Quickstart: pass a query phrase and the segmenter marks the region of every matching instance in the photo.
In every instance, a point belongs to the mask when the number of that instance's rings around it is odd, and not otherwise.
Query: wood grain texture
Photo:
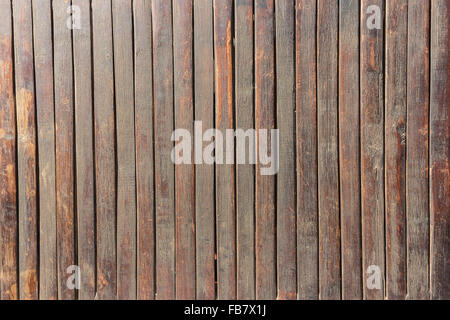
[[[55,147],[55,128],[53,72],[52,29],[52,16],[51,1],[32,1],[33,15],[35,70],[37,130],[38,138],[38,156],[39,170],[38,174],[39,184],[39,210],[40,214],[39,221],[39,297],[44,300],[57,299],[58,295],[57,253],[56,196],[55,184],[56,180]]]
[[[196,299],[215,299],[215,277],[216,273],[215,266],[215,209],[214,166],[207,164],[195,164],[195,191],[196,251]],[[213,31],[213,2],[208,0],[194,0],[194,81],[195,121],[202,121],[202,134],[207,130],[214,127],[214,54]]]
[[[359,1],[352,0],[350,1],[341,1],[339,7],[339,150],[340,190],[341,232],[342,295],[342,299],[362,299],[361,231],[360,184],[359,133],[360,129],[359,124]]]
[[[407,33],[407,0],[391,0],[386,2],[386,19],[385,82],[385,174],[386,246],[386,299],[404,299],[406,295],[406,185],[405,177],[406,169],[406,109]]]
[[[449,233],[450,227],[450,173],[449,168],[450,146],[450,122],[448,105],[450,100],[450,60],[448,48],[450,47],[450,29],[449,25],[450,11],[450,2],[440,0],[432,2],[431,7],[431,73],[430,106],[430,204],[431,245],[430,249],[431,259],[430,290],[432,299],[439,299],[446,300],[450,299],[450,285],[448,277],[449,273],[450,239]]]
[[[153,38],[154,96],[155,117],[154,121],[155,143],[155,190],[156,212],[156,299],[175,299],[175,185],[175,168],[170,156],[174,144],[170,139],[174,128],[173,119],[174,114],[173,85],[172,11],[171,2],[166,0],[154,0],[152,4]]]
[[[193,153],[191,153],[189,163],[176,165],[175,172],[176,250],[176,299],[194,299],[196,295],[195,222],[195,174],[193,158]],[[193,36],[193,4],[191,0],[173,1],[174,53],[174,95],[175,117],[175,128],[186,129],[193,138],[194,105],[193,100]],[[193,143],[192,138],[189,144],[193,150]],[[178,155],[174,154],[176,161]]]
[[[17,246],[18,234],[17,235],[18,218],[16,167],[17,169],[16,158],[16,118],[13,65],[13,50],[12,9],[10,1],[0,1],[0,129],[0,185],[2,186],[0,190],[0,300],[13,300],[19,298],[18,293],[19,284],[18,281]]]
[[[36,125],[34,74],[33,43],[32,8],[30,0],[14,0],[12,4],[13,9],[15,80],[16,108],[17,132],[18,199],[19,209],[18,215],[19,249],[19,295],[21,300],[38,300],[38,252],[37,223],[38,219],[37,196]]]
[[[297,294],[296,257],[296,192],[295,141],[295,48],[295,11],[294,2],[290,0],[275,0],[276,42],[276,109],[277,115],[276,122],[279,129],[279,171],[277,177],[276,217],[277,251],[277,299],[296,299]]]
[[[237,234],[237,299],[255,299],[255,228],[254,224],[255,216],[254,202],[255,198],[255,166],[249,162],[250,157],[246,155],[246,163],[238,163],[236,167],[236,212]],[[253,38],[254,34],[253,21],[253,0],[247,0],[243,1],[235,0],[235,7],[235,96],[236,100],[235,111],[236,128],[246,131],[254,128],[254,100],[253,79],[254,63]],[[248,153],[250,141],[245,144],[244,152]],[[238,145],[235,152],[238,159],[241,155]],[[247,139],[255,139],[254,135]]]
[[[317,88],[318,174],[319,239],[319,299],[341,299],[341,287],[340,280],[341,274],[340,263],[339,186],[338,147],[338,68],[337,64],[338,54],[338,2],[319,0],[317,4]]]
[[[136,177],[135,154],[134,98],[133,67],[133,45],[132,38],[133,34],[132,5],[132,0],[112,0],[112,7],[114,59],[116,118],[117,174],[117,298],[121,300],[136,299]]]
[[[96,288],[96,261],[95,238],[96,231],[95,222],[95,194],[94,161],[94,138],[92,76],[93,69],[92,64],[91,27],[91,9],[89,0],[72,0],[72,5],[80,8],[81,29],[73,29],[74,90],[75,122],[76,190],[77,248],[77,261],[81,275],[78,297],[81,301],[94,299]]]
[[[96,197],[96,216],[97,274],[97,286],[96,299],[115,299],[117,294],[116,253],[116,174],[115,141],[114,84],[112,29],[112,14],[110,1],[93,1],[92,7],[93,53],[94,109],[94,127]]]
[[[154,173],[153,118],[154,107],[153,103],[152,28],[151,3],[146,0],[135,0],[133,4],[134,20],[134,51],[135,111],[136,161],[137,218],[137,299],[154,299],[155,271],[155,265],[154,198]]]
[[[267,153],[271,149],[271,145],[278,141],[271,141],[271,131],[275,126],[275,47],[274,38],[266,35],[273,34],[275,30],[274,17],[274,0],[262,0],[255,3],[255,127],[257,131],[261,129],[267,130],[266,140],[261,141],[261,135],[257,134],[257,146],[258,162],[256,166],[256,180],[255,211],[256,219],[255,223],[256,233],[256,299],[275,299],[277,294],[276,263],[276,233],[275,229],[276,219],[276,181],[274,175],[261,175],[262,164],[260,155],[261,145],[265,144]]]
[[[318,211],[317,176],[318,172],[317,155],[317,91],[316,38],[316,0],[296,0],[296,41],[295,45],[296,65],[296,160],[297,172],[296,176],[297,188],[297,292],[297,298],[303,300],[318,299],[319,295],[318,224]]]

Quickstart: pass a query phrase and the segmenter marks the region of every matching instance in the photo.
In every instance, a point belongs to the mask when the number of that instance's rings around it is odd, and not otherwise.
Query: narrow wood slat
[[[115,299],[117,278],[116,270],[116,177],[115,144],[114,89],[113,56],[111,9],[111,1],[92,1],[92,10],[93,47],[94,99],[95,163],[96,201],[96,220],[97,230],[96,234],[97,254],[97,299]]]
[[[155,262],[154,215],[154,180],[153,133],[153,110],[152,71],[152,36],[151,3],[146,0],[134,0],[134,53],[135,67],[134,71],[135,87],[135,112],[136,160],[137,216],[137,299],[154,299],[154,286],[155,282],[154,273]]]
[[[17,158],[18,174],[19,232],[19,291],[21,300],[33,300],[38,299],[38,268],[37,217],[38,213],[37,202],[37,186],[36,135],[35,89],[34,82],[32,9],[30,0],[15,0],[13,6],[14,46],[16,110],[17,126]]]
[[[196,245],[196,299],[215,299],[215,235],[214,230],[215,226],[214,181],[214,166],[209,164],[195,164],[195,175]],[[212,0],[194,0],[194,61],[195,121],[202,121],[202,136],[205,131],[214,127],[214,68],[213,15]]]
[[[317,160],[317,113],[316,80],[316,0],[296,0],[296,42],[295,46],[296,62],[296,135],[297,195],[297,281],[298,299],[318,299],[319,295],[318,238],[317,171],[318,167]]]
[[[223,153],[223,158],[216,158],[216,207],[217,263],[217,290],[217,298],[222,299],[234,299],[236,295],[236,286],[235,217],[235,174],[234,165],[224,164],[226,152],[231,154],[232,150],[226,149]],[[216,99],[215,104],[215,127],[225,138],[225,129],[234,129],[233,108],[233,93],[232,24],[232,18],[233,0],[216,0],[214,4],[214,30],[215,76]]]
[[[261,144],[266,144],[266,151],[270,152],[272,144],[278,141],[271,141],[271,131],[275,126],[275,66],[274,37],[270,36],[274,33],[274,5],[273,0],[263,0],[255,2],[255,127],[257,131],[261,129],[267,130],[267,139],[260,141],[261,137],[258,133],[257,139],[258,161],[256,168],[256,192],[255,199],[256,225],[256,299],[275,299],[277,290],[276,277],[276,246],[275,223],[276,216],[275,199],[276,194],[275,177],[271,175],[261,175],[261,169],[260,156]]]
[[[386,2],[386,33],[385,50],[386,54],[385,61],[386,70],[385,91],[385,127],[385,194],[386,226],[385,231],[386,235],[386,299],[404,299],[406,295],[406,226],[405,222],[406,216],[406,183],[405,179],[406,173],[406,96],[407,22],[407,0],[391,0]]]
[[[152,4],[153,34],[154,97],[155,117],[154,125],[155,139],[155,190],[156,212],[156,299],[175,299],[175,211],[174,194],[175,184],[174,165],[170,158],[173,144],[170,139],[173,131],[173,70],[172,29],[172,13],[171,2],[166,0],[154,0]]]
[[[407,144],[406,171],[407,253],[407,299],[429,299],[429,202],[428,159],[429,93],[429,58],[430,2],[420,0],[409,0],[408,5],[408,63],[407,68],[408,72],[407,79]]]
[[[360,166],[359,155],[359,84],[359,0],[350,1],[341,1],[339,7],[339,141],[340,199],[341,221],[341,241],[342,253],[341,257],[342,269],[342,299],[362,299],[361,250],[361,222],[360,199],[360,177],[359,170]]]
[[[38,175],[39,183],[39,237],[40,241],[39,248],[39,299],[50,300],[57,299],[58,295],[57,251],[56,204],[55,175],[56,171],[55,158],[54,96],[53,75],[52,27],[52,18],[51,1],[32,2],[33,16],[36,92],[36,104],[38,143],[38,153],[39,169]]]
[[[277,177],[277,251],[277,299],[296,299],[297,294],[296,237],[296,182],[295,175],[296,171],[295,162],[295,60],[294,52],[295,28],[295,3],[291,0],[276,0],[275,4],[276,38],[276,84],[277,126],[279,130],[279,171]]]
[[[450,3],[444,0],[432,1],[431,8],[431,57],[430,124],[430,202],[431,236],[431,264],[430,283],[431,299],[450,300],[450,284],[448,278],[449,271],[450,239],[449,235],[450,225],[450,183],[449,172],[450,144],[450,122],[448,105],[450,100],[450,59],[449,55],[450,37],[449,21],[450,17]]]
[[[0,190],[0,300],[9,300],[18,299],[18,285],[17,244],[18,236],[17,232],[18,216],[16,189],[17,184],[16,179],[16,133],[14,87],[13,59],[12,16],[11,1],[0,1],[0,129],[0,185],[2,186]]]
[[[317,10],[317,99],[318,153],[318,196],[319,218],[319,299],[340,299],[341,295],[340,284],[340,241],[339,208],[338,143],[338,95],[337,90],[338,80],[337,76],[338,42],[338,2],[319,0]]]
[[[93,111],[91,33],[91,12],[89,0],[72,0],[72,5],[80,7],[80,15],[81,29],[73,29],[74,78],[75,118],[76,186],[77,248],[77,259],[80,270],[80,287],[78,293],[78,298],[84,300],[92,300],[95,296],[96,281],[95,228],[95,190],[94,167],[94,148]]]
[[[117,298],[123,300],[136,299],[136,177],[135,156],[134,97],[133,74],[133,46],[132,37],[133,33],[132,4],[132,0],[112,0],[112,6],[115,86],[116,117],[117,171]]]
[[[254,207],[255,185],[254,165],[249,162],[250,157],[246,155],[246,161],[244,164],[238,163],[236,169],[236,209],[237,237],[237,299],[255,299],[255,231],[254,220],[255,209]],[[235,4],[235,69],[236,127],[245,131],[254,128],[253,71],[254,66],[253,61],[254,57],[253,48],[253,0],[247,0],[242,1],[237,0]],[[239,148],[236,146],[236,158],[241,157]],[[244,152],[248,154],[248,146],[250,142],[245,144]],[[247,139],[253,139],[256,137],[252,136]]]

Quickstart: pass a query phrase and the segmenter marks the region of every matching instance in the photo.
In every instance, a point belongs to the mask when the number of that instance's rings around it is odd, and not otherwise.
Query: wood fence
[[[0,299],[422,299],[449,299],[450,217],[449,159],[450,43],[450,1],[446,0],[99,0],[0,0]],[[261,175],[262,164],[174,164],[171,159],[173,130],[182,128],[194,133],[194,120],[202,121],[203,129],[279,129],[279,172],[275,175]]]

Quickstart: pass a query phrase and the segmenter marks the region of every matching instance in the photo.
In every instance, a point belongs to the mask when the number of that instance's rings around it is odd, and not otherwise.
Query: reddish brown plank
[[[155,247],[154,230],[154,181],[153,166],[154,162],[153,151],[153,121],[152,62],[152,46],[151,3],[146,0],[133,0],[134,24],[135,94],[136,164],[137,215],[137,299],[154,299],[154,287],[155,281],[154,274],[155,258],[154,251]]]
[[[33,53],[33,44],[32,9],[30,0],[15,0],[13,6],[14,46],[16,110],[17,124],[17,159],[18,173],[19,233],[19,292],[21,300],[38,300],[38,267],[37,218],[37,183],[36,170],[37,166],[36,153],[36,122],[34,76]]]
[[[2,186],[0,190],[0,300],[9,300],[18,299],[18,287],[17,242],[18,238],[17,231],[17,222],[16,173],[16,130],[15,113],[13,61],[12,14],[11,1],[0,1],[0,129],[0,185]]]
[[[406,167],[406,79],[407,33],[407,0],[391,0],[386,2],[386,51],[385,64],[386,68],[385,105],[385,175],[386,245],[386,299],[404,299],[406,295],[406,226],[405,222],[406,216],[406,183],[405,179]]]

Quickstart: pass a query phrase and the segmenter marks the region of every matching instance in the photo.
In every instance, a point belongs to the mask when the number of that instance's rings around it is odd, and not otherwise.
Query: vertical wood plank
[[[317,138],[316,55],[316,0],[297,0],[296,5],[296,98],[296,136],[297,182],[297,282],[298,299],[318,299],[319,295],[318,264],[318,240],[317,171]]]
[[[277,262],[277,299],[296,299],[297,294],[296,253],[296,184],[295,175],[296,171],[295,162],[295,59],[294,55],[295,25],[295,3],[290,0],[276,0],[275,5],[276,37],[276,83],[277,127],[280,131],[279,158],[279,171],[277,177]]]
[[[338,42],[338,2],[319,0],[317,11],[317,70],[318,78],[317,88],[318,154],[318,196],[319,218],[319,299],[340,299],[341,295],[340,279],[341,275],[340,266],[340,237],[339,214],[339,188],[338,165],[338,101],[337,90],[338,80],[337,76]]]
[[[449,270],[450,240],[449,234],[450,226],[450,183],[449,172],[450,144],[450,121],[448,104],[450,100],[450,59],[449,55],[450,37],[449,19],[450,15],[450,4],[447,0],[432,1],[431,14],[431,66],[430,133],[430,208],[431,230],[431,265],[430,282],[431,299],[450,300],[450,285],[448,279]]]
[[[43,1],[32,1],[33,16],[36,92],[36,104],[38,143],[39,179],[39,237],[40,241],[39,248],[39,299],[50,300],[57,299],[58,293],[57,281],[58,277],[57,268],[57,250],[56,205],[55,174],[56,170],[55,159],[54,95],[53,78],[52,19],[51,0]]]
[[[254,204],[255,186],[254,165],[249,163],[250,158],[248,155],[244,164],[238,163],[236,167],[236,197],[237,249],[237,299],[255,299],[255,247]],[[253,61],[254,56],[253,49],[253,0],[235,0],[235,68],[236,128],[246,131],[254,128],[253,71],[254,66]],[[241,150],[237,146],[236,151],[236,156],[239,160]],[[246,142],[244,153],[249,150]],[[255,136],[250,136],[249,139],[255,139]]]
[[[236,296],[236,287],[235,222],[235,174],[234,165],[228,164],[224,164],[224,159],[216,158],[216,179],[216,224],[217,246],[217,271],[218,291],[217,295],[219,299],[234,299]],[[233,0],[216,0],[214,3],[214,38],[215,60],[215,76],[216,98],[215,114],[216,128],[224,135],[226,129],[234,129],[233,108],[233,89],[232,20]],[[227,150],[223,154],[234,152],[234,150]]]
[[[116,271],[116,179],[115,144],[114,89],[113,56],[111,9],[111,1],[92,1],[92,8],[94,87],[95,170],[96,192],[97,256],[97,288],[96,299],[115,299],[117,278]]]
[[[75,115],[76,188],[77,244],[77,255],[81,276],[78,298],[82,300],[94,300],[96,287],[95,220],[95,196],[94,163],[93,108],[92,76],[91,17],[90,0],[72,0],[72,5],[80,8],[81,29],[73,29],[74,81]]]
[[[117,150],[117,298],[123,300],[136,299],[136,178],[135,159],[134,96],[133,74],[132,9],[132,0],[112,0],[112,6],[115,86],[116,118]]]
[[[255,2],[255,126],[255,130],[263,129],[268,131],[267,140],[260,142],[261,136],[257,135],[257,148],[259,156],[261,144],[266,144],[266,151],[271,149],[271,145],[278,141],[271,141],[270,130],[275,127],[275,66],[274,37],[269,35],[274,34],[274,5],[273,0],[263,0]],[[261,165],[258,160],[256,167],[256,191],[255,200],[256,222],[256,299],[275,299],[277,290],[276,275],[276,249],[275,228],[276,210],[275,206],[276,186],[274,175],[261,175]]]
[[[428,144],[429,108],[429,20],[430,5],[429,1],[411,0],[408,4],[408,35],[407,120],[406,195],[407,225],[407,280],[407,289],[408,299],[429,299],[429,229]]]
[[[0,1],[0,129],[0,184],[2,187],[0,190],[0,300],[9,300],[18,299],[18,287],[17,242],[18,238],[17,231],[17,227],[18,223],[17,219],[16,176],[16,133],[14,87],[13,60],[12,15],[11,1]]]
[[[361,262],[361,213],[360,209],[359,140],[359,32],[359,0],[350,1],[341,1],[339,7],[339,124],[340,188],[341,232],[341,239],[342,253],[341,257],[342,271],[342,299],[362,299]]]
[[[406,173],[406,94],[407,24],[407,0],[391,0],[386,2],[386,29],[385,33],[386,39],[385,43],[386,49],[385,65],[386,70],[385,103],[385,179],[386,241],[386,299],[404,299],[406,295],[406,226],[405,222],[406,216],[406,183],[405,179]]]
[[[17,140],[18,189],[19,219],[19,290],[21,300],[38,300],[38,273],[37,213],[36,140],[36,122],[34,76],[33,47],[32,9],[30,0],[14,0],[13,5],[13,23],[14,27],[15,81],[17,127]]]
[[[215,235],[214,230],[215,226],[214,181],[214,166],[209,164],[195,164],[195,194],[196,228],[196,298],[202,300],[215,298]],[[208,0],[194,0],[194,55],[195,121],[202,121],[202,134],[207,130],[214,127],[214,63],[213,22],[213,2]]]
[[[151,3],[146,0],[134,0],[134,51],[135,67],[134,71],[135,87],[135,112],[136,160],[137,217],[137,299],[154,299],[154,288],[155,280],[154,276],[155,258],[154,251],[155,247],[154,218],[154,180],[153,133],[153,109],[152,48],[152,30]]]
[[[152,1],[153,33],[154,97],[155,109],[155,170],[156,224],[156,299],[175,299],[175,238],[174,183],[174,165],[170,158],[173,145],[170,139],[173,129],[173,62],[172,39],[172,12],[171,1],[163,0]]]

